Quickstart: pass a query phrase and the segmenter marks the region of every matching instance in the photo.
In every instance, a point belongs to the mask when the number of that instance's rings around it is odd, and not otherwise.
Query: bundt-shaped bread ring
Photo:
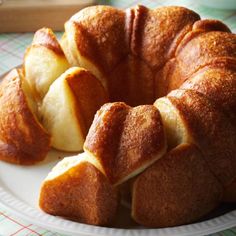
[[[138,6],[125,11],[106,6],[93,6],[85,9],[74,15],[65,25],[65,32],[59,44],[51,30],[45,28],[36,32],[34,39],[25,56],[23,71],[26,78],[25,83],[21,73],[6,79],[0,86],[0,98],[1,112],[6,115],[0,122],[1,129],[0,136],[2,146],[1,159],[24,164],[29,164],[43,159],[49,146],[49,136],[37,121],[36,114],[38,110],[40,120],[52,137],[52,146],[62,150],[73,151],[81,151],[83,146],[84,153],[64,160],[57,165],[43,183],[40,198],[40,207],[48,213],[72,218],[81,222],[98,225],[108,225],[116,218],[116,210],[119,204],[118,197],[121,186],[126,184],[127,195],[131,195],[131,213],[135,221],[145,226],[158,227],[173,226],[187,223],[197,220],[212,210],[222,201],[235,201],[236,157],[236,35],[231,33],[227,26],[216,20],[201,20],[197,13],[182,7],[164,7],[151,10],[143,6]],[[29,84],[28,89],[24,89],[24,84]],[[94,113],[103,105],[94,118]],[[9,101],[14,105],[9,107]],[[37,140],[37,145],[31,140]]]
[[[222,201],[235,201],[236,157],[236,77],[236,35],[232,34],[227,26],[216,20],[203,20],[194,12],[182,7],[161,7],[153,10],[140,6],[123,11],[107,6],[95,6],[83,10],[73,16],[65,25],[65,33],[61,41],[61,45],[66,57],[71,65],[84,67],[89,70],[97,77],[108,93],[110,103],[103,106],[97,113],[87,136],[84,146],[85,154],[90,162],[98,169],[111,184],[131,195],[132,201],[132,217],[140,224],[153,227],[162,227],[179,225],[195,221],[215,208]],[[127,105],[133,106],[152,103],[156,100],[153,106],[139,106],[132,108]],[[167,143],[168,154],[164,155]],[[122,101],[128,103],[119,103],[115,101]],[[62,215],[59,211],[53,213]]]

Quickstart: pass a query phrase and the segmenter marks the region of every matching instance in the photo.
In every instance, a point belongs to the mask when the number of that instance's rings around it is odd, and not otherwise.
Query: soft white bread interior
[[[65,158],[55,166],[43,183],[41,188],[39,204],[42,210],[50,214],[67,217],[80,222],[98,225],[104,225],[111,224],[115,217],[118,204],[118,198],[117,191],[109,182],[106,178],[92,163],[86,153],[82,153],[77,156],[69,157]]]
[[[154,104],[154,105],[160,112],[165,130],[167,139],[168,147],[169,150],[183,143],[191,143],[192,141],[191,133],[189,131],[186,123],[179,113],[178,109],[173,105],[167,97],[163,97],[158,99],[157,99]]]
[[[42,122],[44,126],[52,136],[52,146],[60,150],[69,151],[82,151],[84,141],[89,128],[92,122],[94,114],[99,107],[107,101],[107,96],[103,87],[100,83],[91,73],[84,69],[77,67],[71,67],[57,79],[53,83],[50,87],[48,92],[44,98],[40,112],[42,117]]]
[[[54,34],[51,29],[46,28],[42,28],[35,33],[32,44],[27,50],[24,57],[24,71],[26,79],[39,102],[44,97],[53,81],[61,75],[65,70],[69,68],[69,64],[66,59],[62,50]]]

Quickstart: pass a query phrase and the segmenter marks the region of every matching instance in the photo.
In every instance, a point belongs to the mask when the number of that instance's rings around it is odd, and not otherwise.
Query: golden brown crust
[[[150,227],[169,227],[188,223],[196,220],[205,215],[215,208],[220,202],[222,195],[222,186],[210,171],[202,156],[201,152],[194,145],[184,144],[172,150],[137,177],[133,187],[132,196],[132,217],[140,224]]]
[[[96,225],[106,225],[111,224],[115,217],[118,203],[118,198],[116,189],[112,187],[104,175],[91,164],[87,162],[83,162],[73,167],[63,174],[51,180],[46,180],[43,184],[40,195],[40,200],[39,202],[41,209],[50,214],[59,216],[68,217],[74,220],[84,223]]]
[[[76,33],[75,38],[77,44],[77,48],[80,52],[81,55],[89,59],[92,63],[96,65],[104,72],[109,72],[128,52],[128,48],[124,40],[125,33],[124,29],[125,19],[125,15],[123,11],[112,7],[106,6],[95,6],[84,9],[77,14],[72,17],[68,23],[71,22],[76,29]]]
[[[85,138],[91,125],[96,112],[104,103],[108,102],[108,96],[104,88],[97,78],[88,71],[79,67],[73,74],[68,74],[66,78],[67,82],[71,89],[76,100],[77,105],[75,107],[78,120],[84,136]]]
[[[235,49],[236,35],[228,32],[214,31],[202,31],[204,32],[198,31],[193,31],[187,34],[178,47],[176,53],[177,60],[184,65],[184,62],[189,64],[190,63],[189,59],[193,59],[194,64],[194,70],[197,66],[202,65],[208,63],[213,59],[221,57],[230,57],[235,58],[236,54]]]
[[[223,60],[235,60],[236,56],[236,35],[228,32],[221,27],[220,27],[218,22],[211,21],[210,26],[204,26],[205,23],[197,22],[195,28],[191,32],[187,33],[178,46],[174,57],[166,63],[164,67],[159,70],[155,76],[156,83],[157,85],[156,89],[156,93],[157,97],[163,96],[174,89],[179,88],[181,84],[189,78],[195,73],[206,66],[209,66],[217,64]],[[219,30],[221,29],[227,32],[219,31],[213,31],[215,28]]]
[[[228,60],[224,60],[223,62],[208,66],[200,70],[185,82],[180,88],[183,89],[190,89],[195,90],[202,93],[212,101],[215,102],[216,106],[224,112],[225,112],[235,126],[236,126],[236,60],[232,61]]]
[[[0,115],[0,159],[11,163],[28,165],[33,164],[44,159],[46,155],[49,150],[50,142],[50,137],[39,123],[37,119],[30,109],[28,102],[27,104],[26,96],[22,88],[22,80],[21,76],[17,70],[13,70],[5,77],[0,85],[0,108],[1,106]]]
[[[90,128],[84,144],[84,150],[91,153],[100,161],[102,166],[105,170],[104,171],[109,180],[111,176],[117,174],[117,173],[113,171],[114,169],[115,158],[119,147],[120,138],[123,131],[123,124],[127,115],[129,111],[130,107],[123,103],[107,103],[100,108],[97,112]]]
[[[67,23],[72,23],[76,27],[76,37],[77,47],[81,54],[90,60],[95,64],[100,63],[104,63],[102,67],[103,71],[111,71],[118,62],[130,53],[147,62],[149,66],[157,68],[164,63],[170,54],[169,49],[175,48],[180,40],[186,33],[190,31],[194,22],[200,19],[198,14],[188,9],[181,7],[163,7],[152,10],[140,5],[126,10],[126,12],[107,6],[95,6],[84,9],[71,18]],[[102,55],[103,62],[100,61]]]
[[[59,43],[58,42],[52,30],[48,28],[42,28],[35,32],[34,37],[32,42],[32,46],[40,45],[45,47],[51,50],[55,53],[59,55],[65,56],[64,55],[64,54]]]
[[[193,32],[188,35],[178,49],[175,63],[176,63],[175,67],[179,69],[184,81],[193,73],[207,65],[210,65],[215,63],[222,58],[236,58],[236,35],[225,32],[221,32],[213,31],[211,32],[205,32],[200,34],[197,32]],[[175,89],[175,81],[173,85],[172,85],[171,81],[168,87],[169,91]],[[172,72],[175,73],[175,71]]]
[[[229,32],[230,34],[231,30],[228,27],[228,26],[221,22],[222,21],[211,19],[203,19],[205,20],[200,20],[195,22],[193,26],[192,31],[205,31],[203,32],[212,31],[216,31]]]
[[[176,90],[171,92],[168,96],[169,99],[178,110],[180,115],[187,125],[192,137],[196,144],[204,154],[205,157],[210,169],[223,184],[227,185],[232,182],[236,175],[235,168],[236,170],[236,160],[235,156],[236,150],[236,134],[235,129],[224,114],[217,108],[215,104],[211,102],[202,94],[192,90]]]
[[[129,178],[141,172],[145,168],[163,155],[166,149],[166,141],[163,126],[159,112],[154,106],[149,105],[132,108],[122,103],[111,103],[109,104],[105,104],[97,113],[88,134],[84,145],[84,149],[93,155],[100,162],[104,169],[104,171],[111,183],[116,184],[120,183]]]
[[[152,10],[150,10],[142,6],[138,6],[130,10],[135,12],[134,19],[131,42],[131,53],[147,62],[150,67],[155,70],[163,66],[166,61],[171,58],[174,52],[180,41],[185,34],[190,31],[194,22],[200,19],[199,15],[192,11],[188,9],[181,7],[162,7]]]
[[[129,61],[128,65],[126,78],[133,77],[130,75],[136,72],[135,77],[137,86],[144,86],[140,81],[145,81],[147,85],[154,85],[150,88],[148,87],[150,94],[154,95],[146,101],[153,103],[155,99],[159,96],[155,90],[159,87],[159,76],[156,76],[156,81],[154,78],[156,73],[170,58],[174,56],[174,53],[178,45],[184,36],[186,34],[190,31],[194,22],[199,20],[199,16],[194,12],[182,7],[163,7],[152,10],[150,10],[142,6],[138,6],[127,11],[133,12],[133,21],[130,39],[130,53],[133,57],[137,57],[138,63],[135,64]],[[140,95],[140,97],[145,97],[141,89],[135,89],[137,91],[132,99],[130,99],[128,104],[134,105],[143,104],[143,102],[135,103],[130,103],[130,100],[132,101]],[[128,90],[130,89],[130,84],[126,82]],[[125,95],[121,94],[122,99],[127,97]],[[141,74],[140,69],[145,69]],[[149,82],[145,77],[149,77]]]

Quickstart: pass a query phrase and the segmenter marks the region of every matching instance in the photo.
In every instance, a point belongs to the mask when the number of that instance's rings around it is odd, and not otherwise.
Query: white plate
[[[42,181],[50,170],[55,164],[58,161],[59,157],[63,157],[66,154],[54,151],[51,151],[45,161],[34,166],[18,166],[2,162],[0,162],[0,204],[10,212],[22,219],[26,220],[31,223],[56,232],[71,235],[77,235],[116,236],[126,236],[130,235],[135,236],[156,236],[160,235],[165,236],[170,235],[174,236],[181,235],[181,236],[186,235],[190,236],[197,235],[206,235],[236,226],[236,210],[230,212],[226,214],[203,222],[177,227],[158,229],[147,229],[137,228],[125,229],[100,227],[77,223],[59,217],[55,217],[44,213],[39,209],[37,203],[40,186]]]

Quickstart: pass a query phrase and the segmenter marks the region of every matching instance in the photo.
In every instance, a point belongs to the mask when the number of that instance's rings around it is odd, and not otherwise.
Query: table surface
[[[176,1],[172,0],[143,0],[139,1],[131,0],[116,0],[111,1],[101,1],[106,4],[114,5],[118,7],[123,8],[129,7],[138,4],[142,4],[152,8],[165,5],[179,5],[187,7],[194,10],[200,14],[202,18],[213,18],[218,19],[223,21],[230,27],[233,32],[236,32],[236,11],[228,11],[212,9],[199,5],[197,0],[180,0]],[[22,63],[24,52],[26,48],[32,42],[33,33],[22,33],[20,34],[13,33],[9,34],[0,34],[0,74],[1,74],[18,65]],[[0,236],[6,236],[11,235],[24,236],[28,235],[29,236],[39,235],[50,236],[54,235],[58,236],[59,234],[41,228],[24,221],[13,216],[6,211],[6,209],[0,208]],[[236,235],[236,227],[222,232],[213,235],[231,236]],[[57,35],[59,38],[62,34],[58,31]]]

